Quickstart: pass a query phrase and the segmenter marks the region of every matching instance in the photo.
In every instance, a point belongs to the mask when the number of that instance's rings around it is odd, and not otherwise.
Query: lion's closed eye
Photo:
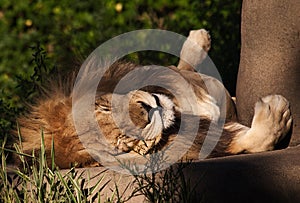
[[[149,124],[151,120],[155,111],[159,111],[159,112],[161,116],[162,108],[161,106],[153,107],[143,102],[140,102],[140,103],[145,110],[146,110],[148,114],[148,118]]]
[[[101,105],[97,105],[96,107],[98,111],[100,111],[104,113],[110,113],[111,112],[111,108],[109,106]]]
[[[143,108],[149,113],[151,111],[152,107],[149,105],[143,102],[137,102],[140,103]]]
[[[140,128],[143,128],[150,123],[149,115],[149,111],[150,111],[152,107],[149,105],[143,102],[138,102],[136,103],[132,103],[129,108],[129,112],[130,118],[134,125]]]

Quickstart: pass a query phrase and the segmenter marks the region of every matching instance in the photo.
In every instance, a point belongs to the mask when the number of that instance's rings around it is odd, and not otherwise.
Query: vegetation
[[[196,195],[195,190],[196,185],[191,185],[190,179],[186,179],[184,174],[184,170],[191,162],[188,160],[178,163],[179,164],[169,166],[166,170],[162,171],[158,170],[161,168],[160,162],[161,163],[168,157],[163,153],[156,153],[149,159],[145,165],[144,172],[142,173],[137,173],[138,169],[136,166],[129,163],[121,163],[121,166],[129,171],[134,177],[134,181],[137,186],[133,193],[134,194],[136,193],[144,195],[146,199],[150,202],[156,203],[165,202],[185,202],[183,203],[193,202],[193,198]],[[200,199],[204,197],[203,194],[197,194],[198,198]],[[201,177],[200,179],[195,181],[201,181]]]
[[[32,155],[27,155],[22,152],[22,145],[15,144],[15,152],[20,160],[22,167],[18,169],[8,172],[7,167],[7,159],[5,151],[4,143],[0,151],[1,160],[0,177],[1,180],[0,185],[0,201],[3,202],[92,202],[99,197],[100,193],[103,188],[99,187],[102,182],[104,176],[102,173],[97,182],[94,186],[88,188],[86,185],[89,178],[85,179],[83,178],[82,173],[78,174],[74,167],[64,174],[54,165],[54,150],[52,147],[52,162],[51,167],[47,165],[43,138],[42,140],[40,153],[36,156],[34,152]],[[28,159],[32,160],[29,165]]]

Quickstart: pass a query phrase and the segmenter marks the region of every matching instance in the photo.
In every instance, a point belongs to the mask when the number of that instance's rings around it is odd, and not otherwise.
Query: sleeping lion
[[[211,44],[210,36],[206,30],[202,29],[191,32],[181,51],[181,58],[177,67],[171,66],[157,72],[155,66],[141,66],[126,62],[116,62],[107,70],[101,79],[95,96],[94,115],[105,141],[111,148],[111,153],[115,156],[126,153],[138,155],[145,155],[166,149],[180,136],[181,140],[176,150],[182,154],[177,160],[198,160],[203,152],[202,147],[206,142],[215,142],[205,158],[207,158],[247,153],[253,153],[273,150],[276,145],[283,139],[290,129],[292,120],[288,101],[280,95],[270,95],[262,98],[255,104],[255,112],[251,128],[238,123],[235,108],[235,104],[229,94],[218,80],[194,71],[194,67],[202,62],[210,48]],[[46,153],[51,163],[51,147],[52,139],[54,140],[55,158],[56,165],[61,168],[66,168],[75,163],[80,167],[94,166],[101,165],[101,161],[95,161],[91,153],[82,142],[74,124],[72,107],[77,101],[72,100],[72,92],[66,93],[67,87],[55,88],[42,98],[31,108],[30,113],[18,119],[21,134],[23,151],[28,154],[40,150],[41,140],[41,130],[44,135]],[[126,76],[131,83],[137,80],[145,81],[151,79],[158,82],[164,81],[165,87],[149,85],[138,89],[119,87],[119,91],[115,91],[119,81]],[[184,92],[179,91],[182,87],[185,82],[185,91],[191,91],[196,98],[188,104],[190,108],[187,109],[182,101],[189,101],[190,97],[179,98]],[[133,70],[140,71],[139,78],[127,74]],[[204,50],[199,54],[195,54],[195,48],[188,41]],[[97,144],[99,139],[88,137],[90,143]],[[117,101],[113,106],[112,102],[113,99]],[[178,80],[179,75],[184,81]],[[195,130],[195,136],[190,130]],[[187,151],[182,149],[187,145]],[[190,144],[184,140],[191,140]],[[175,74],[169,74],[170,70]],[[88,126],[85,132],[89,132]]]

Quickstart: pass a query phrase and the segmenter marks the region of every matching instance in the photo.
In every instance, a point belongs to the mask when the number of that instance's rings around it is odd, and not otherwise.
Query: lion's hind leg
[[[233,139],[228,148],[228,152],[232,154],[236,154],[244,152],[249,153],[261,152],[266,151],[273,150],[277,143],[281,141],[285,137],[289,131],[291,127],[292,120],[288,102],[283,96],[277,95],[270,95],[263,98],[255,104],[255,112],[252,123],[251,128],[246,127],[241,125],[242,124],[233,123],[226,126],[227,130],[237,132],[237,134],[233,136]],[[240,129],[237,131],[234,129]]]

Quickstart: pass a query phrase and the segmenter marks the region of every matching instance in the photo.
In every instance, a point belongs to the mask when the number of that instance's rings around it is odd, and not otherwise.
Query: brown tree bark
[[[241,122],[246,125],[251,125],[251,120],[253,116],[253,108],[256,101],[262,97],[271,94],[280,94],[286,97],[290,101],[293,118],[293,129],[290,146],[294,146],[300,143],[300,0],[243,0],[241,33],[242,37],[241,58],[238,76],[236,97],[237,95],[237,105],[238,117]]]

